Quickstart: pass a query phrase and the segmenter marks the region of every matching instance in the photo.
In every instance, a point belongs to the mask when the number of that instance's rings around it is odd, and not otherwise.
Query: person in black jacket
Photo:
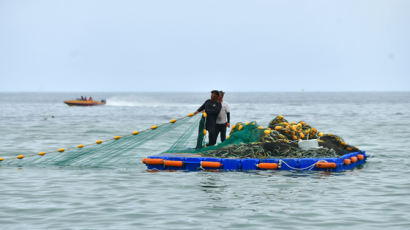
[[[208,146],[215,145],[216,143],[217,138],[216,127],[216,120],[218,115],[221,110],[222,106],[220,102],[219,101],[219,91],[215,90],[211,91],[211,99],[206,100],[194,113],[195,114],[199,113],[200,112],[205,111],[207,115],[206,120],[206,125],[205,127],[209,134],[209,141]]]

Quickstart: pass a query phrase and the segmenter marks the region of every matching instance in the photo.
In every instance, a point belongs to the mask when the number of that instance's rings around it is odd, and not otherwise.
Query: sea
[[[42,151],[48,152],[77,145],[94,143],[98,139],[105,139],[148,128],[155,124],[167,123],[172,118],[181,118],[194,111],[211,95],[207,92],[106,93],[84,92],[12,93],[4,92],[0,94],[0,157],[5,159],[0,163],[0,229],[246,229],[410,229],[410,92],[226,92],[225,101],[229,103],[231,110],[231,123],[253,121],[265,126],[280,113],[289,121],[304,121],[320,131],[341,136],[347,143],[358,147],[370,155],[363,167],[341,172],[250,171],[246,172],[217,172],[201,171],[193,172],[171,171],[150,172],[141,162],[142,158],[164,152],[174,140],[153,140],[141,149],[135,148],[135,154],[126,165],[107,167],[83,166],[28,165],[11,165],[6,162],[15,159],[17,155],[34,155]],[[106,105],[91,107],[69,107],[63,101],[83,96],[108,100]]]

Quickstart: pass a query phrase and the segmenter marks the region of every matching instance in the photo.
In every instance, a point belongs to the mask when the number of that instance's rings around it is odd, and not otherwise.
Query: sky
[[[0,92],[54,92],[65,91],[128,92],[175,91],[198,92],[220,89],[229,91],[410,91],[410,0],[237,0],[83,0],[0,0]]]

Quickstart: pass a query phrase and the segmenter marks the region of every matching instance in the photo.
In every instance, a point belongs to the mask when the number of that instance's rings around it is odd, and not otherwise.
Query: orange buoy
[[[3,161],[3,158],[0,157],[0,161]]]
[[[239,131],[242,130],[243,126],[241,125],[239,125],[238,129]]]
[[[336,168],[336,163],[332,162],[319,162],[314,165],[318,168]]]
[[[347,165],[351,164],[351,160],[349,159],[344,159],[344,164]]]
[[[201,166],[204,167],[216,168],[220,168],[221,167],[221,163],[219,162],[203,161],[201,161]]]
[[[58,152],[64,152],[66,150],[64,148],[60,148],[59,150],[58,148]]]
[[[203,115],[204,119],[205,118],[207,117],[207,113],[204,111],[202,115]]]
[[[171,121],[170,119],[170,123],[175,123],[176,121],[176,119],[172,119]]]
[[[97,139],[96,144],[101,144],[102,142],[102,140],[98,140]]]
[[[17,159],[23,159],[24,157],[24,155],[19,155],[18,154]]]
[[[157,127],[158,126],[154,125],[150,128],[153,130],[157,128]]]
[[[265,129],[267,130],[264,130],[265,135],[266,134],[270,134],[271,132],[272,131]]]
[[[164,165],[166,166],[170,166],[179,167],[183,166],[183,162],[181,161],[180,161],[164,160]]]
[[[138,131],[133,131],[132,134],[134,135],[136,135],[140,132]]]
[[[350,158],[352,162],[353,163],[357,162],[358,158],[356,157],[352,157]]]
[[[114,139],[116,140],[120,139],[120,136],[115,136]]]
[[[257,166],[258,168],[263,169],[276,169],[278,168],[278,164],[276,163],[259,163]]]
[[[81,144],[77,146],[79,148],[83,148],[85,146]]]
[[[362,154],[358,154],[357,156],[358,160],[363,160],[364,159],[364,155]]]
[[[161,165],[165,162],[164,161],[163,159],[155,159],[147,158],[143,158],[142,161],[142,163],[150,165]]]
[[[190,117],[194,116],[194,113],[190,113],[186,116]]]
[[[45,155],[45,152],[40,152],[37,154],[41,156]]]

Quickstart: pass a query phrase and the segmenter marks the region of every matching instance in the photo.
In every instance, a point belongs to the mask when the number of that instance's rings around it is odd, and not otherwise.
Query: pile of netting
[[[177,149],[177,144],[166,152],[185,152],[198,153],[205,156],[228,158],[309,158],[332,157],[338,157],[350,152],[354,152],[359,150],[357,147],[346,144],[344,140],[339,136],[331,134],[325,134],[312,127],[303,121],[295,122],[289,122],[281,115],[279,115],[270,122],[268,127],[264,128],[258,125],[255,121],[244,123],[240,122],[232,126],[231,132],[225,141],[215,146],[204,147],[202,141],[206,132],[202,132],[204,119],[202,119],[199,128],[197,145],[195,150],[192,149],[188,150]],[[299,143],[305,140],[317,140],[318,148],[304,149],[299,147]]]

